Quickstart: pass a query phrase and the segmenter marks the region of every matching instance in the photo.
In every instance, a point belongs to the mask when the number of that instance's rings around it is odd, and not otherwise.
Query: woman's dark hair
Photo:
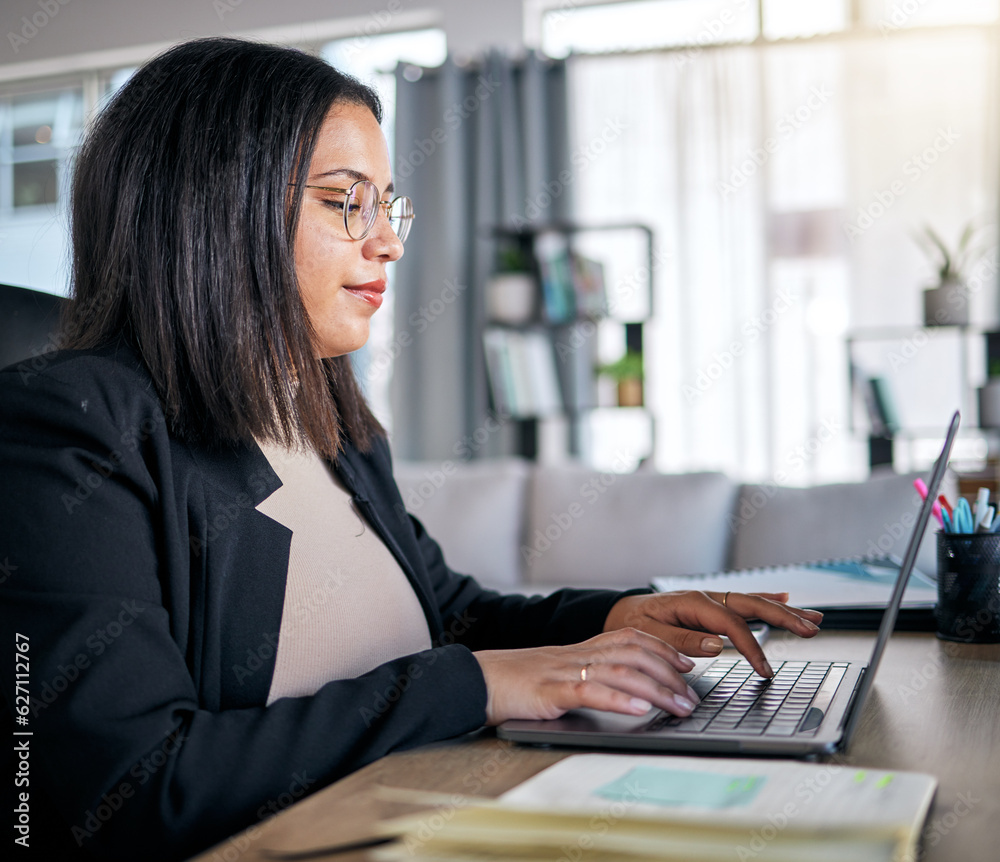
[[[346,434],[361,450],[369,450],[374,435],[385,433],[364,401],[347,356],[316,360],[314,333],[298,291],[293,253],[303,187],[319,129],[332,105],[344,102],[367,106],[381,123],[381,104],[374,91],[318,59],[294,49],[220,37],[177,45],[140,68],[99,115],[77,155],[72,196],[73,298],[63,318],[64,345],[73,348],[99,347],[123,338],[139,353],[151,373],[172,432],[184,440],[208,444],[264,439],[288,444],[301,435],[325,457],[335,458]]]

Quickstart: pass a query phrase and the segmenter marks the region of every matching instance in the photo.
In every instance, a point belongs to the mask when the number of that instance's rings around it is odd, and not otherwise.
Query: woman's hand
[[[746,623],[747,619],[757,618],[771,625],[784,628],[802,637],[811,637],[818,633],[823,614],[817,611],[794,608],[787,605],[788,593],[757,593],[749,594],[730,592],[677,591],[673,592],[624,597],[614,605],[606,620],[604,630],[608,632],[627,627],[649,633],[671,645],[684,654],[701,657],[718,655],[722,649],[721,635],[726,635],[762,677],[771,677],[773,673],[760,646],[751,633]]]
[[[527,649],[483,651],[473,653],[482,668],[488,691],[487,724],[496,725],[510,718],[533,719],[556,719],[571,708],[587,707],[639,716],[655,706],[677,715],[688,715],[699,699],[685,682],[681,674],[693,669],[694,663],[657,637],[627,627],[602,634],[578,644]]]

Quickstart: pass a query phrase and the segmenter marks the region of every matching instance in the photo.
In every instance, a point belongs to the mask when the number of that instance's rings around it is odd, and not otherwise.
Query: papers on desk
[[[889,558],[866,560],[839,560],[709,574],[655,578],[651,584],[660,592],[696,589],[741,592],[790,592],[789,603],[795,606],[820,610],[839,609],[884,609],[888,604],[900,567],[899,562]],[[902,608],[930,608],[937,602],[937,587],[924,574],[914,569],[904,594]]]
[[[639,860],[797,862],[807,858],[813,862],[890,862],[914,857],[917,840],[937,784],[933,777],[914,773],[890,772],[831,764],[639,755],[582,754],[568,757],[503,795],[496,803],[404,818],[387,825],[402,835],[400,843],[371,852],[380,860],[514,860],[527,861]]]

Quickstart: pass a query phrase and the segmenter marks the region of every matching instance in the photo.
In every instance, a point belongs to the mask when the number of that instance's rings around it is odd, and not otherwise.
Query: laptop
[[[928,492],[915,523],[868,662],[790,660],[771,663],[775,675],[769,680],[758,677],[743,658],[720,658],[700,660],[686,678],[701,700],[690,716],[678,717],[661,710],[639,717],[582,708],[552,720],[510,720],[498,726],[499,737],[525,743],[702,753],[799,756],[828,754],[846,747],[858,724],[883,653],[898,616],[904,592],[945,471],[960,419],[957,410],[951,420],[944,445],[928,482]]]

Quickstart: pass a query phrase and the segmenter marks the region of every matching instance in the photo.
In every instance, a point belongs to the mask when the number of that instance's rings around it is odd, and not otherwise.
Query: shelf
[[[517,229],[497,225],[485,230],[490,238],[520,252],[514,256],[534,275],[539,293],[531,319],[521,323],[485,320],[481,336],[495,329],[512,335],[491,337],[487,365],[492,405],[496,406],[499,386],[503,402],[520,383],[527,379],[531,389],[532,373],[525,374],[526,362],[517,358],[517,333],[544,333],[552,345],[566,426],[565,454],[594,463],[590,424],[608,411],[640,411],[620,416],[644,416],[644,428],[653,429],[652,416],[645,408],[604,407],[597,404],[598,332],[615,335],[602,327],[621,327],[625,349],[643,354],[643,325],[653,310],[652,272],[655,259],[653,230],[641,223],[586,224],[565,221],[545,223]],[[636,254],[636,269],[630,274],[629,293],[620,290],[619,282],[604,272],[603,302],[594,301],[600,294],[591,286],[598,283],[600,268],[586,262],[594,259],[607,267],[609,261],[632,260],[633,246]],[[526,415],[519,420],[515,454],[530,458],[538,456],[539,420]],[[613,239],[602,249],[587,248],[582,254],[572,239],[582,234],[601,234],[626,231],[641,234],[636,240],[627,240],[624,254],[616,254],[623,241]],[[596,311],[599,305],[607,305],[607,315],[582,314],[567,320],[557,320],[575,307]],[[564,238],[544,248],[538,237],[558,234]],[[653,436],[651,430],[641,447],[650,449],[639,458],[650,456]],[[570,254],[575,250],[584,261],[578,265]],[[637,297],[639,301],[629,305],[626,300]],[[515,347],[503,348],[505,339]],[[514,304],[527,311],[527,303]],[[505,349],[515,359],[505,359]],[[642,291],[636,294],[634,284]]]

